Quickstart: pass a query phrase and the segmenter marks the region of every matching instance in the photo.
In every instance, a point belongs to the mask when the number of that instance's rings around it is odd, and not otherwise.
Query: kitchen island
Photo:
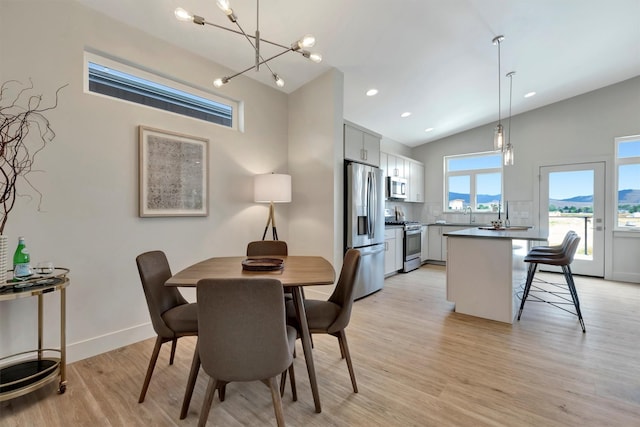
[[[443,233],[447,238],[446,280],[447,286],[447,300],[455,303],[456,312],[512,324],[519,306],[521,294],[526,278],[527,264],[523,261],[528,251],[528,244],[532,241],[546,241],[547,235],[534,228],[515,227],[511,229],[501,229],[471,228]]]

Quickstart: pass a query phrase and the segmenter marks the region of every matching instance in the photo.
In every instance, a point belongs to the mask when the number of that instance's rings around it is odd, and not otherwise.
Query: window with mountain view
[[[640,231],[640,135],[635,136],[615,138],[616,150],[616,179],[617,189],[616,193],[617,197],[616,209],[617,227],[627,229],[632,229]]]
[[[500,153],[491,152],[468,155],[452,156],[445,156],[445,198],[444,205],[446,211],[461,211],[469,207],[476,212],[497,212],[502,198],[502,157]]]

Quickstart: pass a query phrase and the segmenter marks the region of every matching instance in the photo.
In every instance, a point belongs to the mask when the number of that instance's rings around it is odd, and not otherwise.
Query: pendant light
[[[512,166],[514,163],[514,158],[513,147],[511,143],[511,121],[512,111],[511,113],[512,105],[512,79],[514,74],[515,76],[515,71],[512,71],[506,74],[510,81],[509,104],[508,134],[506,147],[504,147],[503,156],[503,164],[506,166]]]
[[[493,44],[498,46],[498,123],[495,129],[494,136],[494,150],[502,150],[504,145],[504,129],[501,123],[501,86],[500,82],[501,78],[501,70],[500,72],[501,60],[500,49],[501,43],[504,39],[504,35],[499,35],[492,39]]]

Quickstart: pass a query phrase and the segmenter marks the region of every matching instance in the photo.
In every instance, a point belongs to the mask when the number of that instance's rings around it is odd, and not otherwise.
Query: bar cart
[[[38,344],[37,349],[14,354],[0,358],[0,401],[11,399],[31,392],[59,379],[57,392],[62,395],[66,390],[66,344],[65,340],[66,320],[66,289],[70,283],[68,276],[69,269],[59,267],[45,273],[34,275],[27,279],[18,282],[8,281],[0,284],[0,301],[15,300],[21,298],[36,296],[38,300],[37,306],[38,314]],[[58,349],[50,348],[43,348],[43,295],[60,291],[60,345]]]

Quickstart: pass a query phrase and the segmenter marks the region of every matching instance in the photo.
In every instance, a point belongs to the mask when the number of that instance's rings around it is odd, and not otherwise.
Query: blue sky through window
[[[636,157],[640,157],[640,140],[636,141],[631,141],[623,142],[619,143],[618,148],[618,157],[621,158]]]
[[[556,172],[549,174],[549,198],[559,200],[567,199],[578,196],[593,196],[594,174],[592,170],[586,170],[584,171]]]
[[[447,171],[452,172],[466,170],[488,169],[493,168],[501,168],[502,155],[498,153],[499,154],[491,154],[483,156],[463,157],[451,157],[447,159],[448,163]]]

